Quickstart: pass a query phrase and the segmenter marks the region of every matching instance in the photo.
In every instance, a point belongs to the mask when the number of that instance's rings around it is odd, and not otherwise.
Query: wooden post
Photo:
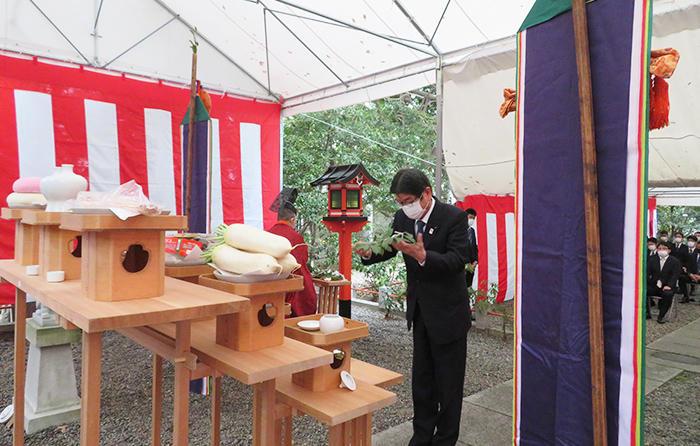
[[[211,446],[220,446],[221,410],[221,393],[222,389],[221,382],[222,378],[219,376],[212,376],[213,382],[211,398]]]
[[[587,250],[587,273],[589,320],[589,333],[591,372],[593,433],[594,446],[607,446],[606,395],[605,380],[604,344],[601,275],[599,216],[596,151],[589,46],[585,0],[573,0],[572,11],[577,69],[583,166],[584,200]]]
[[[187,368],[184,362],[175,362],[174,397],[173,436],[173,446],[187,446],[189,442],[189,392],[190,372]],[[175,354],[181,356],[190,352],[191,338],[191,325],[190,321],[178,321],[176,323]]]
[[[253,397],[253,416],[254,420],[253,425],[253,446],[264,446],[273,444],[275,436],[275,407],[276,399],[275,380],[273,379],[259,383],[253,385],[254,396]]]
[[[196,77],[197,69],[197,44],[195,39],[192,43],[192,59],[191,82],[190,100],[189,109],[188,136],[186,157],[187,156],[186,182],[185,215],[189,217],[191,209],[191,196],[193,163],[193,147],[195,128],[195,113],[196,109],[197,85]],[[193,30],[193,37],[195,35]]]
[[[161,446],[161,441],[162,408],[163,363],[162,359],[158,354],[153,354],[152,385],[152,421],[151,446]]]
[[[100,441],[100,420],[101,374],[102,332],[90,333],[83,331],[82,340],[82,366],[81,389],[81,409],[80,442],[80,446],[90,446],[99,445]]]
[[[24,410],[25,404],[24,400],[26,371],[25,362],[26,351],[25,346],[26,320],[26,293],[18,288],[15,291],[15,320],[14,343],[14,387],[13,391],[14,401],[13,446],[24,446]]]

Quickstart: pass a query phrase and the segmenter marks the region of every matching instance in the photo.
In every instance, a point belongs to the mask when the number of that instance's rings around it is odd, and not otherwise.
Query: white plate
[[[112,210],[105,208],[71,208],[71,212],[78,214],[112,214]],[[160,215],[168,215],[172,212],[169,210],[162,210]]]
[[[253,274],[244,275],[240,275],[226,272],[214,269],[214,275],[217,279],[229,282],[236,283],[254,283],[259,282],[279,280],[286,279],[284,275],[273,274],[251,275]]]
[[[298,327],[304,330],[309,331],[318,331],[320,328],[320,324],[318,320],[304,320],[297,323]]]

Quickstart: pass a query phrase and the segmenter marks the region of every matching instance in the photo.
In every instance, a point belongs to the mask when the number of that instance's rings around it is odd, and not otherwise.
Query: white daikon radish
[[[285,238],[259,229],[245,224],[232,224],[226,228],[223,234],[225,243],[235,248],[253,253],[262,253],[267,254],[275,258],[282,258],[291,252],[292,248],[291,243]]]
[[[278,262],[282,268],[281,276],[287,276],[302,266],[297,262],[297,260],[291,253],[281,258],[277,259]]]
[[[211,261],[220,269],[232,273],[241,275],[248,274],[280,274],[282,268],[275,258],[266,254],[245,252],[225,244],[222,244],[214,248],[211,254]]]

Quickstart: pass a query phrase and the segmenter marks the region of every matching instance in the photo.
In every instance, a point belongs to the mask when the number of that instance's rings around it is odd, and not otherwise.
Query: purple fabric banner
[[[517,276],[516,311],[516,366],[514,420],[514,445],[592,445],[592,415],[588,319],[588,301],[580,123],[572,15],[570,11],[519,33],[518,101]],[[587,6],[597,150],[605,341],[608,441],[609,445],[638,444],[640,432],[641,340],[643,281],[639,280],[638,266],[644,264],[642,245],[645,183],[643,167],[646,157],[646,120],[640,120],[646,86],[645,79],[647,3],[639,0],[596,0]]]
[[[189,224],[189,232],[202,233],[207,233],[208,214],[209,182],[209,165],[210,161],[209,156],[210,151],[209,142],[209,120],[195,122],[192,180],[191,209],[191,213],[188,218]],[[185,209],[185,203],[187,191],[186,184],[187,160],[187,144],[189,132],[189,125],[183,125],[183,153],[182,157],[183,173],[183,209]]]

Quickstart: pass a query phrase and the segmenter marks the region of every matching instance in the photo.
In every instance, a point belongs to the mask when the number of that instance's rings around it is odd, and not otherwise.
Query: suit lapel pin
[[[430,228],[428,232],[429,235],[433,235],[434,231],[434,228]]]

